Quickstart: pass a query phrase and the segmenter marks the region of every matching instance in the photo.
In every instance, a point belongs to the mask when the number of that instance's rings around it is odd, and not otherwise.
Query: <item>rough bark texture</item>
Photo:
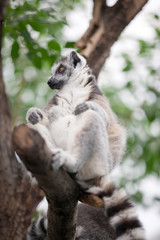
[[[0,0],[0,104],[1,102],[0,111],[0,187],[1,191],[0,196],[0,240],[7,240],[13,239],[20,240],[24,239],[25,234],[30,222],[36,206],[42,198],[42,191],[36,187],[31,187],[29,182],[25,179],[24,174],[21,170],[16,160],[14,152],[15,149],[19,154],[27,167],[36,177],[41,187],[44,191],[47,197],[49,203],[48,218],[49,222],[48,233],[48,239],[69,239],[71,240],[75,238],[76,209],[78,197],[82,201],[90,204],[94,206],[103,207],[103,202],[95,196],[86,195],[79,193],[79,189],[70,176],[62,169],[56,173],[51,172],[49,168],[51,157],[51,152],[47,148],[42,138],[34,131],[23,125],[15,129],[13,135],[14,145],[14,151],[11,142],[12,128],[10,108],[8,99],[5,90],[2,73],[2,60],[1,55],[2,33],[3,20],[5,15],[7,5],[7,1]],[[93,71],[97,76],[105,60],[109,53],[110,48],[117,39],[124,28],[143,7],[147,0],[119,0],[112,8],[106,7],[106,1],[102,0],[94,0],[94,5],[93,18],[88,29],[84,35],[76,44],[82,49],[81,53],[87,58],[89,64]]]
[[[0,0],[0,191],[1,189],[0,196],[0,240],[7,240],[11,239],[22,240],[29,224],[32,216],[34,212],[37,205],[42,198],[42,192],[37,188],[31,188],[30,183],[24,178],[23,173],[20,168],[15,157],[14,151],[12,147],[11,137],[12,133],[12,121],[9,103],[5,90],[2,73],[2,59],[1,55],[2,35],[2,30],[3,20],[6,10],[7,5],[7,1]]]
[[[42,138],[39,133],[23,124],[14,129],[13,136],[12,135],[14,148],[28,170],[35,176],[39,184],[40,188],[44,190],[47,199],[49,204],[48,217],[49,222],[50,222],[48,230],[48,239],[62,239],[69,240],[74,239],[76,227],[77,204],[78,200],[96,207],[103,208],[103,200],[92,194],[86,194],[80,191],[77,185],[73,179],[62,169],[58,171],[54,172],[51,168],[51,164],[52,154]]]
[[[77,43],[77,47],[82,48],[81,54],[86,57],[89,65],[93,70],[93,72],[97,77],[104,63],[110,52],[111,47],[115,41],[116,41],[123,30],[129,23],[148,1],[149,0],[120,0],[112,7],[108,7],[106,4],[106,0],[94,0],[93,18],[90,23],[90,26],[82,37]]]
[[[49,150],[41,136],[34,130],[29,128],[25,125],[21,125],[14,129],[13,136],[13,140],[14,148],[26,166],[32,173],[36,178],[40,186],[44,191],[49,204],[48,217],[50,223],[48,230],[48,240],[53,239],[62,239],[69,240],[74,239],[76,222],[76,207],[78,199],[78,187],[68,174],[62,169],[59,171],[54,172],[51,168],[51,164],[52,154],[50,150]]]

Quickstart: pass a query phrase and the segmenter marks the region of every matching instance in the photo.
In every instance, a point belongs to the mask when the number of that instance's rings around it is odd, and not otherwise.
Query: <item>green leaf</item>
[[[130,88],[128,89],[132,88],[132,84],[133,86],[132,82],[129,81],[128,83],[127,81],[126,88]]]
[[[160,197],[159,196],[157,196],[153,198],[155,199],[153,200],[160,202]]]
[[[149,66],[148,68],[147,68],[151,76],[152,75],[153,76],[154,74],[155,76],[157,72],[155,68],[154,70],[154,68]]]
[[[143,194],[139,191],[136,192],[136,193],[132,195],[133,200],[137,202],[142,202],[143,198]]]
[[[124,58],[125,62],[125,67],[121,70],[124,72],[125,72],[129,71],[133,69],[133,64],[128,55],[129,54],[123,53],[122,56]]]
[[[132,62],[128,59],[126,59],[126,64],[124,68],[121,70],[124,72],[131,71],[129,70],[133,69],[133,66]]]
[[[150,43],[143,40],[138,40],[139,44],[139,54],[142,55],[149,55],[151,51],[151,48],[152,50],[155,46],[154,42],[153,44],[150,44]]]
[[[47,50],[43,48],[39,48],[39,53],[40,51],[43,58],[43,60],[48,60],[49,56]]]
[[[14,62],[19,56],[19,45],[17,41],[14,41],[13,45],[12,46],[11,52],[11,56]]]
[[[35,55],[33,58],[33,63],[36,68],[41,69],[42,65],[41,58]]]
[[[38,21],[32,20],[31,22],[31,20],[28,22],[30,25],[34,30],[39,32],[42,31],[43,27],[42,26]]]
[[[155,29],[156,33],[159,38],[160,36],[160,29],[156,28]]]
[[[26,28],[24,28],[21,32],[24,38],[25,42],[32,45],[33,43],[34,45],[34,40],[32,38],[30,34]]]
[[[55,50],[59,52],[61,51],[61,47],[58,42],[57,42],[53,40],[52,40],[48,42],[48,48],[51,49]]]
[[[52,66],[56,60],[59,55],[58,56],[56,55],[51,55],[49,58],[49,62],[51,67]]]
[[[154,14],[154,18],[158,20],[159,20],[159,16],[156,14]]]
[[[75,42],[68,42],[65,44],[65,48],[74,48],[75,46]]]

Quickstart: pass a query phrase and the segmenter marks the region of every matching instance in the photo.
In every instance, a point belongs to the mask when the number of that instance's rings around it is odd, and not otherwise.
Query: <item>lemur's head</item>
[[[57,61],[55,63],[52,68],[52,75],[50,79],[48,81],[48,85],[53,89],[61,89],[68,81],[71,76],[71,75],[75,73],[75,71],[81,71],[86,65],[86,60],[80,55],[74,51],[72,51],[68,56],[64,57]]]

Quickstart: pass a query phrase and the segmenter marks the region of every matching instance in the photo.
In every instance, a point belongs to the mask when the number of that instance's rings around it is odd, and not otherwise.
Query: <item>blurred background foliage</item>
[[[131,38],[128,35],[129,44],[133,44],[132,51],[124,51],[125,47],[117,54],[113,58],[121,60],[121,71],[123,82],[120,86],[116,86],[117,78],[113,88],[112,81],[107,83],[107,87],[103,86],[104,92],[109,99],[111,105],[122,122],[127,129],[128,140],[127,141],[127,149],[124,162],[120,170],[120,185],[125,186],[130,194],[131,194],[134,201],[140,202],[146,207],[156,203],[159,205],[160,197],[160,191],[156,191],[156,195],[152,195],[152,189],[148,189],[147,184],[144,191],[144,179],[150,179],[158,180],[160,176],[160,51],[159,53],[160,45],[160,15],[155,14],[153,13],[147,18],[153,29],[153,36],[152,40],[146,40]],[[118,44],[123,46],[126,40],[124,35],[119,39]],[[145,192],[150,190],[150,199],[145,199]],[[105,74],[108,79],[110,78],[110,74],[106,70]]]
[[[112,107],[127,129],[128,135],[128,144],[125,158],[128,159],[122,165],[120,177],[120,184],[125,185],[129,192],[135,200],[147,205],[151,204],[160,200],[160,196],[158,192],[153,198],[151,202],[146,204],[143,192],[139,186],[142,180],[150,176],[154,176],[159,179],[160,171],[160,78],[160,61],[156,61],[160,44],[160,15],[152,14],[149,19],[150,24],[154,30],[154,38],[151,42],[140,39],[132,39],[136,48],[131,52],[124,51],[118,54],[116,58],[121,58],[122,64],[121,70],[124,80],[122,85],[118,84],[119,79],[116,79],[117,83],[113,86],[111,81],[103,85],[103,90],[109,100]],[[66,16],[72,11],[74,11],[75,6],[80,5],[83,9],[83,2],[79,0],[58,1],[26,0],[12,0],[8,9],[4,30],[3,47],[3,58],[4,74],[7,92],[11,103],[13,119],[13,125],[20,123],[25,121],[25,116],[28,108],[32,106],[43,107],[48,100],[53,94],[46,84],[51,72],[51,67],[55,60],[60,56],[62,49],[74,47],[74,42],[67,42],[64,37],[63,32],[63,28],[67,23]],[[110,74],[104,69],[105,78],[110,79]],[[118,41],[123,42],[125,38],[121,37]]]
[[[11,107],[12,105],[13,124],[24,121],[26,112],[29,107],[34,105],[42,107],[53,93],[49,92],[46,82],[50,75],[51,71],[51,67],[56,59],[61,55],[61,51],[62,49],[74,46],[74,42],[66,42],[63,36],[63,27],[67,24],[66,17],[65,17],[68,12],[74,9],[75,5],[79,4],[81,0],[55,1],[48,0],[46,1],[38,0],[34,1],[30,0],[11,0],[8,10],[3,33],[4,38],[3,59],[5,79],[8,93],[10,97]]]

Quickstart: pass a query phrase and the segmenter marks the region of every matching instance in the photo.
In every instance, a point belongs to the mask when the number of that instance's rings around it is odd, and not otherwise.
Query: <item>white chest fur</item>
[[[61,100],[59,101],[59,105],[63,108],[68,112],[68,111],[72,114],[74,111],[77,105],[86,101],[87,101],[88,97],[90,92],[88,88],[84,89],[86,88],[78,87],[80,88],[76,88],[68,89],[68,91],[64,92],[64,95],[63,93],[59,96],[61,96]]]
[[[66,143],[67,143],[66,139],[68,138],[69,131],[73,131],[70,128],[71,123],[75,118],[74,111],[77,105],[86,101],[88,98],[90,91],[90,87],[85,88],[81,86],[80,87],[76,87],[69,85],[67,85],[64,89],[57,94],[58,98],[58,105],[52,107],[49,112],[50,123],[52,123],[48,126],[51,132],[51,135],[57,147],[59,147],[63,149],[67,149]]]

